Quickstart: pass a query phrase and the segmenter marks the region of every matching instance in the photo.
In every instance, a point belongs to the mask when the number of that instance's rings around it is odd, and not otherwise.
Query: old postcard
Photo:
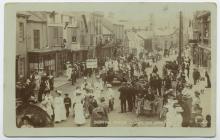
[[[4,132],[6,136],[198,136],[202,137],[215,136],[216,120],[216,66],[216,31],[217,27],[216,4],[207,2],[199,3],[165,3],[135,2],[79,3],[6,3],[5,8],[4,81]]]

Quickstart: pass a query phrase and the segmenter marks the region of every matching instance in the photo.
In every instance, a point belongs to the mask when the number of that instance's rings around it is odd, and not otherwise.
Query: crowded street
[[[48,25],[51,37],[55,36],[50,43],[51,46],[61,43],[61,47],[47,47],[43,49],[28,51],[28,72],[22,70],[20,56],[16,57],[16,66],[18,67],[16,75],[16,122],[18,128],[28,127],[211,127],[212,109],[212,103],[211,99],[213,98],[211,78],[212,77],[211,68],[210,53],[208,48],[201,47],[200,39],[196,38],[192,38],[195,33],[191,32],[196,24],[192,26],[192,21],[197,23],[201,13],[204,21],[210,16],[210,12],[198,12],[192,13],[191,17],[184,17],[182,11],[175,13],[178,15],[176,20],[178,24],[173,23],[172,28],[167,26],[161,27],[154,27],[156,14],[149,14],[149,25],[143,27],[139,26],[135,27],[127,27],[130,23],[115,24],[112,14],[106,15],[98,12],[90,13],[58,13],[54,12],[37,12],[34,14],[30,12],[19,13],[23,16],[26,14],[34,19],[36,19],[42,16],[39,20],[47,17],[48,23],[52,22],[56,22],[57,15],[60,16],[63,28]],[[39,31],[34,29],[35,41],[39,40]],[[78,28],[74,28],[79,24],[72,24],[75,17],[78,23],[83,24]],[[208,31],[207,30],[202,41],[203,45],[208,37]],[[61,41],[57,38],[63,33]],[[165,24],[170,26],[169,22]]]
[[[151,126],[156,127],[164,127],[164,121],[159,118],[159,116],[143,116],[137,117],[137,115],[133,112],[127,112],[126,114],[120,113],[120,102],[119,98],[120,92],[118,91],[119,87],[120,86],[117,86],[112,88],[115,96],[114,97],[115,99],[114,110],[109,113],[109,127],[130,127],[142,127],[146,126],[151,127]],[[75,88],[83,83],[83,78],[79,79],[75,85],[72,85],[71,82],[66,82],[65,77],[63,77],[64,81],[64,82],[61,82],[61,86],[60,84],[56,89],[62,91],[64,97],[64,93],[69,93],[70,98],[73,98],[73,92]],[[201,103],[201,107],[204,108],[203,116],[210,114],[209,108],[211,107],[210,101],[212,97],[209,94],[211,93],[209,89],[206,89],[205,93],[200,96]],[[71,114],[66,120],[60,123],[56,123],[54,127],[75,127],[78,125],[74,124],[73,108],[70,109]],[[158,73],[162,75],[162,67],[161,67],[165,62],[166,61],[175,58],[175,56],[171,56],[168,58],[164,58],[153,65],[157,65],[159,70]],[[97,79],[94,74],[92,77],[88,79],[88,82],[93,82],[97,80]],[[90,125],[90,119],[87,119],[86,123],[81,127],[89,127]],[[149,68],[149,72],[152,71],[152,68]],[[191,83],[193,80],[191,76],[191,78]],[[104,89],[107,90],[107,88]]]

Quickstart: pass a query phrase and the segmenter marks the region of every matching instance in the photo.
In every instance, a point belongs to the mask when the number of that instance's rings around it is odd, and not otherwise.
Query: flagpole
[[[183,23],[182,19],[183,21],[182,16],[182,11],[180,11],[179,16],[179,47],[178,62],[179,66],[181,63],[182,50],[183,44]]]

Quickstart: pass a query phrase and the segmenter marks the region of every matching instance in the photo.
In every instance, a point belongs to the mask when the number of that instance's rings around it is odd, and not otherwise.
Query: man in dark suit
[[[121,102],[121,113],[126,113],[126,101],[127,97],[126,93],[127,95],[127,90],[126,83],[122,83],[122,86],[119,88],[120,96],[119,98]]]

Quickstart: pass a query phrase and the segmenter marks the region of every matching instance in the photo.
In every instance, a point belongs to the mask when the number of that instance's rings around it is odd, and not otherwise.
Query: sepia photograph
[[[15,44],[15,56],[10,57],[15,59],[14,75],[15,92],[13,96],[15,103],[10,105],[13,106],[15,121],[11,123],[18,129],[31,128],[71,128],[80,129],[89,127],[93,129],[98,127],[109,128],[157,128],[183,128],[210,129],[215,126],[215,69],[215,52],[214,52],[216,40],[213,36],[216,25],[216,5],[208,2],[206,6],[199,6],[199,3],[190,3],[185,5],[170,3],[99,3],[95,3],[76,3],[78,8],[61,8],[37,9],[17,10],[13,20],[16,27],[14,32]],[[8,59],[6,63],[12,63]]]

